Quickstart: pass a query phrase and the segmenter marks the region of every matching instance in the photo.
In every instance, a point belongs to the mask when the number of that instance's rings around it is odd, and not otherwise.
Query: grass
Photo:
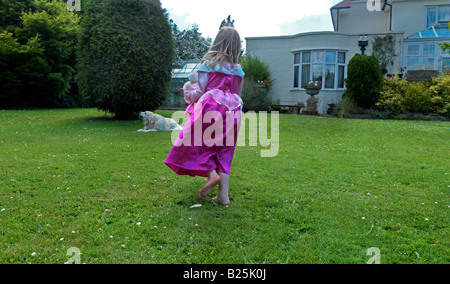
[[[171,146],[170,133],[137,133],[142,126],[142,121],[116,121],[93,109],[0,111],[0,263],[63,263],[69,260],[68,248],[79,248],[81,263],[276,263],[366,263],[371,257],[366,251],[373,247],[379,248],[382,263],[449,263],[449,154],[450,122],[354,120],[305,116],[280,115],[280,136],[279,155],[273,158],[260,158],[261,147],[237,147],[232,169],[230,194],[233,204],[228,207],[219,206],[209,201],[199,202],[197,192],[205,179],[177,176],[163,164]],[[204,204],[201,208],[189,208],[198,203]],[[158,111],[169,118],[170,111]]]

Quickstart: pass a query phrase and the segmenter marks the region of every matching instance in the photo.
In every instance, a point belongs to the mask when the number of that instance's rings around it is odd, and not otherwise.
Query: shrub
[[[433,78],[431,82],[417,82],[409,83],[405,80],[394,78],[386,78],[383,83],[381,94],[379,100],[376,104],[378,109],[398,114],[407,111],[412,112],[431,113],[435,113],[446,116],[450,116],[450,75],[444,75],[442,76]]]
[[[404,99],[404,94],[405,94],[408,83],[406,80],[394,78],[385,78],[383,82],[382,88],[378,102],[376,103],[376,107],[381,110],[385,111],[389,111],[393,113],[403,113],[406,109]]]
[[[341,101],[336,104],[336,105],[333,109],[333,115],[338,117],[341,118],[346,114],[349,114],[356,113],[357,109],[357,107],[355,103],[352,98],[347,97],[343,97]]]
[[[426,83],[420,82],[415,82],[407,85],[404,95],[404,101],[405,107],[407,111],[415,112],[428,113],[431,111],[431,98],[429,94],[427,94],[427,88]]]
[[[249,78],[244,78],[244,84],[242,94],[242,99],[244,104],[243,109],[244,112],[251,111],[267,111],[269,106],[271,103],[271,99],[269,98],[268,91],[263,88],[259,86]]]
[[[426,94],[430,97],[431,103],[431,111],[435,112],[439,114],[444,115],[448,117],[450,116],[450,75],[445,75],[433,78],[429,87]]]
[[[348,75],[345,81],[347,89],[343,95],[354,100],[358,106],[365,108],[371,108],[376,104],[380,95],[383,80],[381,71],[378,60],[375,56],[371,56],[356,54],[350,61],[348,65]]]
[[[245,73],[245,80],[242,95],[243,103],[244,101],[243,111],[267,111],[272,100],[269,97],[270,87],[273,83],[270,70],[269,65],[260,60],[257,56],[247,54],[241,59],[240,63]]]
[[[174,51],[174,46],[171,33],[171,28],[158,0],[93,0],[87,2],[83,7],[84,14],[81,23],[80,42],[78,58],[78,78],[80,93],[91,101],[93,105],[104,111],[114,113],[118,119],[132,119],[139,110],[154,110],[163,104],[168,95]]]
[[[240,64],[245,73],[246,78],[251,79],[253,82],[264,81],[264,80],[269,81],[271,80],[271,75],[270,68],[268,64],[262,61],[256,56],[250,55],[252,54],[247,54],[240,60]]]

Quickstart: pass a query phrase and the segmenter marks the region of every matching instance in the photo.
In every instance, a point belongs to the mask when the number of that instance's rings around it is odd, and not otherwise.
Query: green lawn
[[[232,205],[228,207],[219,206],[209,201],[199,202],[197,192],[205,179],[176,176],[163,162],[171,147],[171,133],[137,133],[143,126],[141,121],[116,121],[93,109],[0,111],[0,263],[63,263],[69,261],[68,248],[79,248],[81,263],[366,263],[372,256],[367,254],[368,248],[379,247],[382,263],[450,263],[449,222],[450,157],[449,152],[450,122],[355,120],[305,116],[280,115],[280,134],[279,155],[273,158],[260,158],[261,147],[237,147],[232,169],[230,192]],[[172,113],[168,111],[158,111],[169,118]],[[189,208],[198,203],[204,204],[201,208]]]

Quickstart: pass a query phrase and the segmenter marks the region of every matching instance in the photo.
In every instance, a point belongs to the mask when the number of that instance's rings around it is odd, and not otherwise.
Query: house
[[[246,38],[246,50],[270,65],[272,75],[275,81],[271,92],[272,100],[280,100],[281,104],[295,104],[306,101],[309,96],[305,92],[303,86],[311,81],[322,81],[322,89],[319,95],[319,113],[326,113],[329,104],[337,103],[341,100],[349,61],[357,53],[372,54],[373,40],[377,37],[384,37],[390,34],[395,41],[395,49],[394,64],[387,66],[388,73],[397,74],[400,67],[405,67],[409,70],[436,70],[440,72],[450,69],[450,55],[440,50],[438,44],[444,42],[450,42],[450,32],[447,27],[450,17],[450,0],[345,0],[330,8],[334,31],[314,32],[283,36],[251,37]]]

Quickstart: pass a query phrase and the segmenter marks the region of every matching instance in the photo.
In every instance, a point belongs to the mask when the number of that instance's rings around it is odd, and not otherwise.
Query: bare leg
[[[229,175],[224,173],[220,173],[219,171],[220,180],[219,185],[219,195],[212,200],[215,202],[224,205],[228,205],[230,204],[229,195]]]
[[[200,200],[204,200],[208,195],[213,188],[219,183],[220,179],[220,177],[214,169],[213,171],[211,171],[207,172],[208,179],[204,186],[199,190],[199,198]]]

